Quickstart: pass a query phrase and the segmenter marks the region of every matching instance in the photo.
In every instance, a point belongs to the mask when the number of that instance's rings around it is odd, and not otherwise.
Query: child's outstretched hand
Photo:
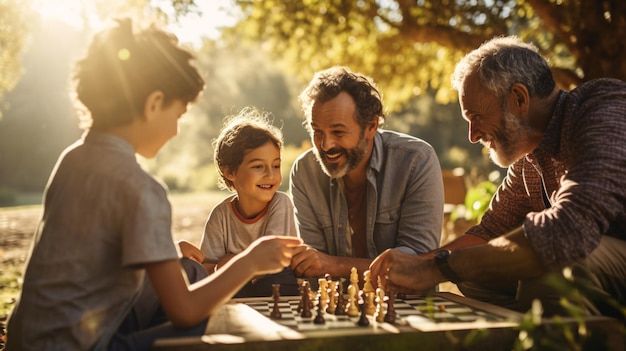
[[[199,249],[189,242],[184,240],[182,240],[178,242],[178,243],[182,256],[196,261],[202,264],[205,258],[203,254]]]
[[[290,265],[294,250],[296,248],[302,244],[302,239],[288,236],[265,236],[255,240],[242,254],[243,258],[246,262],[254,267],[257,275],[262,274],[270,274],[279,272],[284,268]]]

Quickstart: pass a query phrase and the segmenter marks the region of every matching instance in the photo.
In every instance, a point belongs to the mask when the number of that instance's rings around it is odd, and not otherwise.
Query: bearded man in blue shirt
[[[301,277],[322,277],[328,273],[334,278],[349,278],[353,266],[360,273],[365,272],[375,257],[390,248],[409,254],[427,253],[440,245],[443,210],[443,185],[440,165],[434,149],[425,141],[408,135],[381,129],[384,121],[382,97],[372,78],[351,71],[348,67],[335,66],[317,73],[300,96],[305,117],[305,124],[314,146],[298,157],[293,166],[290,177],[290,189],[294,202],[298,230],[305,244],[292,259],[291,268]]]

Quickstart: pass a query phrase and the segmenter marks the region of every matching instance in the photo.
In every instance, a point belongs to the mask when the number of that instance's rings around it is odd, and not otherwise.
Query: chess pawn
[[[278,305],[280,298],[280,284],[272,284],[273,292],[273,308],[270,317],[274,319],[280,319],[282,318],[282,314],[280,310]]]
[[[328,284],[328,289],[329,293],[328,300],[328,306],[326,310],[327,313],[334,314],[337,306],[337,296],[338,298],[337,289],[337,282],[335,281],[330,281]]]
[[[395,307],[394,305],[396,296],[396,292],[392,290],[389,294],[387,301],[387,310],[384,318],[384,322],[392,324],[395,323],[396,317]]]
[[[359,308],[357,305],[357,301],[355,289],[353,285],[349,285],[347,291],[348,289],[347,315],[353,317],[358,316],[359,314]]]
[[[314,324],[325,324],[325,321],[323,313],[322,302],[322,298],[321,294],[319,295],[318,296],[318,301],[316,317],[314,319]]]

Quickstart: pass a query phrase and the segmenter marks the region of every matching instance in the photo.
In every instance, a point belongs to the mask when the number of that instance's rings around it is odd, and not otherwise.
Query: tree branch
[[[571,31],[565,30],[564,25],[568,23],[562,14],[566,13],[561,6],[562,6],[547,0],[525,0],[533,9],[544,24],[548,32],[550,32],[562,42],[574,56],[578,58],[580,55],[579,49],[571,37]]]
[[[455,29],[449,26],[437,25],[420,26],[403,23],[401,30],[404,37],[416,42],[427,43],[435,43],[441,46],[452,48],[462,51],[468,52],[478,47],[484,42],[492,38],[495,35],[504,34],[506,33],[496,33],[492,35],[487,35],[480,33],[469,33]]]

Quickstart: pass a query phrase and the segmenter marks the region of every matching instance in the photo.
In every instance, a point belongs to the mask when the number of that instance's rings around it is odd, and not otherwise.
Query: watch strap
[[[448,262],[449,255],[451,254],[451,250],[440,250],[435,255],[435,262],[438,268],[444,277],[453,283],[458,284],[462,282],[462,280],[450,266]]]

